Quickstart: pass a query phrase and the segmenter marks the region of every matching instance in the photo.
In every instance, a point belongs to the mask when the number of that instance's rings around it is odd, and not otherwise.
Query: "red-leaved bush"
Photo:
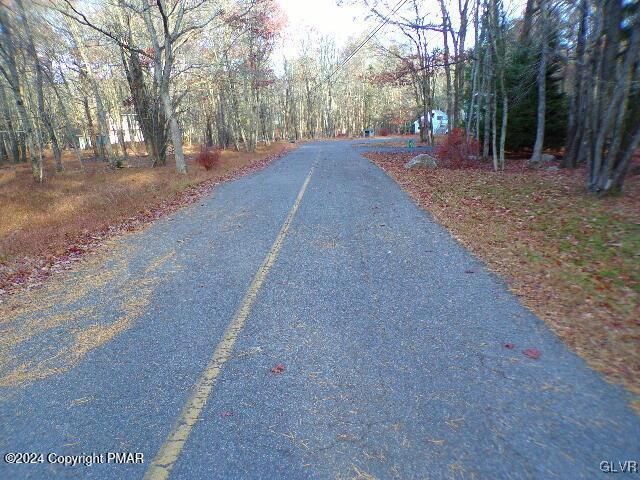
[[[387,128],[381,128],[379,131],[379,136],[387,137],[390,133],[389,129]]]
[[[212,169],[218,165],[220,157],[220,150],[211,147],[202,146],[200,150],[195,159],[195,163],[203,167],[208,171]]]
[[[470,138],[467,140],[465,129],[461,128],[454,128],[449,135],[446,136],[443,143],[436,149],[436,156],[443,160],[449,168],[471,168],[478,165],[478,157],[480,144],[476,139]]]

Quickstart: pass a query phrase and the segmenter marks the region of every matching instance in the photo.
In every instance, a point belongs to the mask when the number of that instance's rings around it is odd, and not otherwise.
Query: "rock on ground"
[[[548,154],[542,154],[541,157],[540,161],[538,162],[533,161],[533,158],[529,159],[528,162],[531,166],[536,167],[544,166],[546,164],[556,161],[556,157],[554,155]]]
[[[437,162],[435,158],[427,154],[419,154],[413,158],[408,162],[404,165],[405,169],[420,168],[424,168],[433,169],[437,167]]]

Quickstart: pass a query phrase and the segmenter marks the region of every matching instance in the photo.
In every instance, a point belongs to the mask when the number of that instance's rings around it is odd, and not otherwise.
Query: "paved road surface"
[[[220,186],[212,196],[140,232],[113,242],[108,251],[88,259],[80,268],[25,299],[32,307],[14,310],[15,321],[0,323],[0,451],[72,455],[113,452],[143,452],[144,464],[76,466],[48,464],[8,465],[0,461],[0,478],[181,478],[185,479],[422,478],[529,478],[533,479],[600,478],[600,461],[640,460],[640,420],[628,407],[629,397],[621,388],[608,384],[568,349],[491,274],[426,214],[419,210],[390,178],[358,154],[360,142],[309,142],[260,173]],[[520,351],[530,346],[542,351],[540,360],[527,359]]]

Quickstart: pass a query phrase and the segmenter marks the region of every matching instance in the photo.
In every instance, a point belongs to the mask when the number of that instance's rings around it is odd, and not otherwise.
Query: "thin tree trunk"
[[[492,106],[493,104],[492,98],[494,94],[492,90],[493,81],[492,80],[492,68],[491,49],[487,47],[485,52],[484,77],[484,88],[483,92],[485,108],[484,117],[483,146],[483,160],[488,160],[490,140],[491,130]]]
[[[63,118],[66,136],[68,144],[73,148],[76,158],[79,163],[81,169],[84,169],[84,165],[81,154],[73,134],[70,121],[66,107],[64,101],[61,96],[58,88],[55,83],[50,79],[49,79],[55,94],[58,100],[59,107]]]
[[[499,170],[499,160],[497,148],[497,88],[495,88],[495,82],[493,87],[494,94],[492,97],[493,103],[491,120],[492,128],[492,158],[495,172]]]
[[[44,172],[42,158],[38,153],[40,142],[38,138],[33,138],[38,135],[31,121],[24,104],[24,100],[22,95],[20,78],[18,72],[15,55],[15,38],[12,31],[10,23],[6,15],[4,7],[0,9],[0,29],[4,44],[3,55],[8,72],[4,72],[6,77],[16,104],[16,108],[22,125],[22,129],[24,133],[24,141],[22,151],[23,157],[26,157],[26,151],[28,148],[33,177],[35,181],[40,182],[44,181]]]
[[[539,0],[540,6],[540,15],[539,19],[540,23],[540,59],[538,69],[537,81],[538,85],[538,95],[536,137],[532,156],[530,162],[534,164],[539,164],[542,160],[542,153],[544,146],[545,118],[546,112],[546,77],[548,53],[548,38],[547,40],[548,20],[547,16],[548,12],[548,0]]]
[[[100,158],[100,154],[98,148],[98,135],[95,129],[93,121],[88,99],[85,95],[83,98],[83,103],[85,115],[87,119],[87,123],[91,144],[93,151],[94,157],[98,159]]]
[[[563,159],[563,167],[577,167],[580,156],[580,151],[583,144],[584,132],[586,124],[585,118],[587,107],[588,95],[585,89],[585,80],[587,64],[586,61],[586,46],[587,24],[589,12],[588,0],[581,0],[580,9],[580,23],[578,33],[576,51],[576,69],[575,90],[572,97],[569,112],[569,120],[567,130],[566,153]]]
[[[502,98],[502,121],[500,137],[500,148],[499,155],[500,169],[504,171],[505,165],[505,147],[507,131],[508,115],[508,94],[507,89],[505,84],[504,73],[504,68],[501,73],[500,84],[501,82]]]
[[[464,82],[466,66],[465,49],[468,24],[468,9],[470,0],[458,0],[458,8],[460,15],[460,25],[458,33],[458,39],[456,43],[454,38],[455,61],[454,70],[454,83],[453,118],[449,120],[449,129],[456,128],[457,124],[462,124],[461,111],[461,100],[463,97]]]
[[[11,114],[4,89],[5,88],[0,84],[0,107],[2,110],[4,118],[4,122],[7,130],[7,137],[8,137],[12,160],[15,164],[20,162],[20,151],[18,138],[14,129],[13,123],[11,118]]]
[[[444,51],[444,66],[446,82],[446,110],[448,122],[452,120],[452,85],[450,61],[449,50],[449,24],[448,13],[445,5],[444,0],[440,0],[440,4],[442,17],[442,28]]]
[[[44,99],[43,84],[43,72],[42,65],[37,54],[29,22],[25,12],[22,0],[14,0],[19,10],[27,43],[28,50],[33,60],[35,71],[35,86],[38,110],[40,113],[48,135],[51,142],[52,150],[54,156],[55,168],[57,172],[63,171],[63,165],[61,159],[61,153],[52,123],[51,112],[46,108]]]
[[[6,139],[7,135],[3,133],[0,133],[0,164],[5,162],[5,161],[9,162],[9,156],[8,151],[6,146],[6,142],[5,137]]]
[[[100,135],[100,140],[97,146],[101,152],[101,156],[111,167],[115,166],[116,159],[112,153],[107,118],[99,87],[87,55],[85,46],[78,35],[75,26],[71,23],[67,22],[68,27],[74,42],[80,54],[83,64],[81,68],[81,74],[88,82],[94,97],[98,127]]]

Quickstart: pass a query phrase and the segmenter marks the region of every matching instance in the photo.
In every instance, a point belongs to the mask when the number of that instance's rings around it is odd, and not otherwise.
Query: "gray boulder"
[[[405,169],[422,168],[435,169],[437,166],[437,162],[435,158],[427,154],[419,154],[413,158],[408,162],[404,166]]]
[[[556,157],[554,155],[548,154],[542,154],[539,162],[534,162],[532,157],[527,162],[530,167],[536,168],[540,168],[544,166],[549,163],[556,161]]]

